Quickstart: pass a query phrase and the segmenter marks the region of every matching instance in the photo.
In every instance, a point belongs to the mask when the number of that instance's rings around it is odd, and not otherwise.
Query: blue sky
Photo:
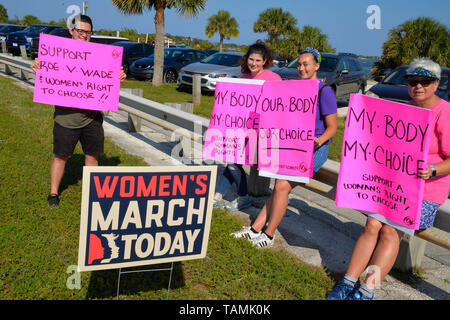
[[[297,27],[301,28],[306,24],[318,27],[329,37],[329,43],[340,52],[350,52],[358,54],[380,56],[382,52],[382,44],[387,38],[389,30],[408,20],[423,16],[431,17],[449,27],[450,1],[446,0],[343,0],[339,1],[333,0],[310,1],[298,0],[208,0],[206,10],[201,12],[198,17],[191,19],[180,17],[172,10],[166,10],[166,18],[165,31],[169,34],[207,39],[204,34],[208,18],[222,9],[229,11],[232,17],[235,17],[239,25],[240,36],[226,41],[241,44],[250,44],[259,39],[265,39],[268,35],[253,32],[253,25],[261,12],[268,8],[280,7],[285,11],[289,12],[298,20]],[[101,29],[120,30],[126,27],[135,29],[141,33],[155,33],[154,11],[146,11],[140,16],[126,16],[121,14],[112,4],[110,0],[88,0],[89,14],[93,19],[94,29]],[[27,14],[31,14],[44,21],[56,20],[69,17],[70,13],[66,12],[70,5],[76,5],[82,8],[82,1],[76,0],[0,0],[1,4],[6,8],[10,18],[17,17],[21,19]],[[369,29],[366,23],[372,14],[365,12],[370,5],[377,5],[380,10],[380,29]],[[210,40],[218,43],[219,37],[216,33]]]

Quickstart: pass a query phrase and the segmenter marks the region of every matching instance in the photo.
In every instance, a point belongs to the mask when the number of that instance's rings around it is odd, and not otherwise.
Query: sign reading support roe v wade
[[[206,254],[212,213],[212,206],[217,170],[217,166],[173,167],[85,167],[83,171],[83,182],[78,262],[78,271],[87,271],[120,268],[203,258]]]
[[[342,151],[341,164],[338,179],[336,199],[337,206],[362,210],[377,214],[375,218],[410,233],[419,228],[423,194],[425,180],[417,177],[417,171],[426,168],[429,144],[429,139],[432,123],[432,111],[408,105],[356,94],[351,96],[348,111]]]
[[[76,40],[45,34],[40,34],[38,57],[42,66],[36,72],[34,95],[34,102],[84,109],[106,111],[117,111],[120,97],[120,82],[119,75],[121,70],[123,47],[107,45]]]
[[[315,120],[318,86],[318,80],[270,81],[259,84],[240,79],[231,79],[226,82],[217,82],[215,94],[215,102],[204,144],[203,157],[223,161],[241,164],[253,164],[257,150],[258,167],[261,175],[284,178],[290,180],[305,182],[312,174]]]

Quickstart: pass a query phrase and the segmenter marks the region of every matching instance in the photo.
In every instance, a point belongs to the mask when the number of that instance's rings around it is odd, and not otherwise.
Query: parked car
[[[201,61],[187,65],[180,70],[177,83],[179,87],[184,87],[182,86],[191,87],[192,85],[192,76],[195,74],[200,74],[201,78],[201,86],[204,91],[215,91],[216,83],[217,79],[223,77],[240,78],[242,74],[241,72],[240,61],[244,53],[229,51],[231,52],[222,52],[216,53],[207,57]]]
[[[398,102],[405,103],[411,100],[408,91],[407,79],[406,75],[407,65],[403,65],[396,68],[377,84],[376,84],[369,89],[366,94],[370,96],[390,100]],[[441,77],[439,86],[435,94],[444,100],[449,101],[449,94],[450,96],[449,86],[450,68],[441,68]]]
[[[38,55],[39,45],[39,36],[37,37],[32,37],[30,45],[29,52],[31,59],[35,59]],[[61,28],[56,28],[50,31],[48,34],[58,36],[69,38],[71,38],[72,37],[68,29],[60,27]]]
[[[278,55],[278,53],[274,52],[273,53],[274,57],[273,62],[275,67],[281,68],[286,66],[287,65],[287,61],[285,59]]]
[[[147,57],[154,52],[154,45],[150,44],[134,42],[130,41],[119,41],[111,44],[112,45],[119,46],[123,47],[123,53],[122,64],[124,71],[128,76],[129,72],[129,68],[132,63],[137,60],[143,58]]]
[[[377,60],[363,58],[359,58],[358,60],[363,69],[366,74],[366,78],[367,76],[368,80],[371,75],[371,72],[374,65],[374,64],[379,61]]]
[[[6,39],[7,35],[13,32],[21,31],[22,30],[26,28],[26,26],[10,24],[6,24],[0,27],[0,41],[6,41]]]
[[[14,55],[20,55],[20,46],[24,45],[26,49],[27,53],[29,53],[32,39],[39,38],[39,33],[49,33],[53,30],[57,28],[61,28],[60,26],[48,25],[34,24],[36,25],[31,25],[21,31],[17,31],[9,34],[6,41],[7,49],[8,52]]]
[[[52,30],[49,34],[51,35],[63,37],[68,38],[72,38],[72,35],[70,33],[68,28],[59,28]]]
[[[216,53],[220,51],[219,50],[213,49],[206,49],[202,51],[205,52],[208,56]]]
[[[358,60],[356,55],[344,53],[339,54],[329,53],[321,53],[322,57],[320,68],[318,72],[318,77],[333,89],[336,95],[337,100],[348,100],[351,93],[364,93],[367,81],[366,75]],[[282,68],[274,69],[274,72],[278,73],[283,80],[287,80],[300,79],[297,70],[298,57],[291,61],[286,67]]]
[[[129,39],[125,37],[117,37],[113,36],[99,35],[93,34],[91,37],[90,41],[93,42],[103,44],[112,44],[119,41],[129,41]]]
[[[208,56],[202,51],[195,49],[177,47],[175,48],[164,48],[164,57],[163,78],[166,83],[176,82],[178,77],[178,73],[181,68],[187,65],[202,60]],[[152,80],[154,71],[154,54],[152,54],[146,58],[136,60],[130,67],[129,73],[133,78],[140,80]]]

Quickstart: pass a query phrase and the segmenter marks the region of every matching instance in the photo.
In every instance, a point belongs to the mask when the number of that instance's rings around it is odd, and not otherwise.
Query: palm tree
[[[309,25],[305,25],[302,31],[297,30],[285,39],[279,39],[272,41],[272,49],[276,51],[279,55],[288,60],[290,60],[297,56],[298,56],[300,50],[309,47],[313,47],[318,50],[324,52],[335,52],[335,49],[329,44],[328,40],[328,36],[322,32],[320,28],[314,27]]]
[[[297,21],[289,12],[285,12],[280,8],[269,8],[262,12],[259,16],[258,20],[254,23],[253,28],[254,32],[268,32],[268,42],[272,43],[273,40],[277,40],[281,36],[285,37],[294,33],[297,29],[296,27]]]
[[[375,66],[379,69],[388,68],[394,68],[403,64],[409,64],[411,60],[417,57],[428,57],[436,61],[442,66],[446,66],[450,65],[450,34],[449,30],[446,26],[431,18],[425,17],[420,17],[414,20],[410,20],[396,27],[389,31],[388,37],[387,41],[383,44],[383,52],[381,62]]]
[[[235,18],[230,17],[230,12],[223,10],[219,10],[217,14],[209,17],[207,27],[206,25],[206,30],[205,34],[208,38],[212,37],[215,33],[219,33],[220,39],[219,51],[222,52],[223,50],[223,41],[225,38],[228,40],[232,37],[239,37],[239,32],[238,30],[239,26]]]
[[[158,86],[163,83],[164,47],[164,25],[165,21],[164,16],[165,9],[176,9],[178,14],[188,17],[196,17],[201,10],[205,9],[207,0],[111,0],[113,4],[123,13],[128,15],[135,14],[142,14],[145,9],[150,10],[155,9],[155,17],[154,17],[156,33],[155,41],[154,64],[154,73],[152,83],[152,85]]]

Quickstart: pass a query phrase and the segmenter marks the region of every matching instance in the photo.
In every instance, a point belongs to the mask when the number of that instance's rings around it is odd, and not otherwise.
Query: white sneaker
[[[236,232],[231,233],[230,235],[236,238],[245,238],[251,240],[261,235],[261,232],[256,233],[251,230],[251,227],[245,226],[242,229]]]
[[[225,205],[225,210],[233,212],[240,211],[251,206],[252,204],[250,198],[242,198],[240,197]]]
[[[270,239],[265,233],[261,233],[260,235],[250,240],[253,246],[260,247],[260,248],[265,247],[269,247],[273,245],[274,241],[274,239]]]

